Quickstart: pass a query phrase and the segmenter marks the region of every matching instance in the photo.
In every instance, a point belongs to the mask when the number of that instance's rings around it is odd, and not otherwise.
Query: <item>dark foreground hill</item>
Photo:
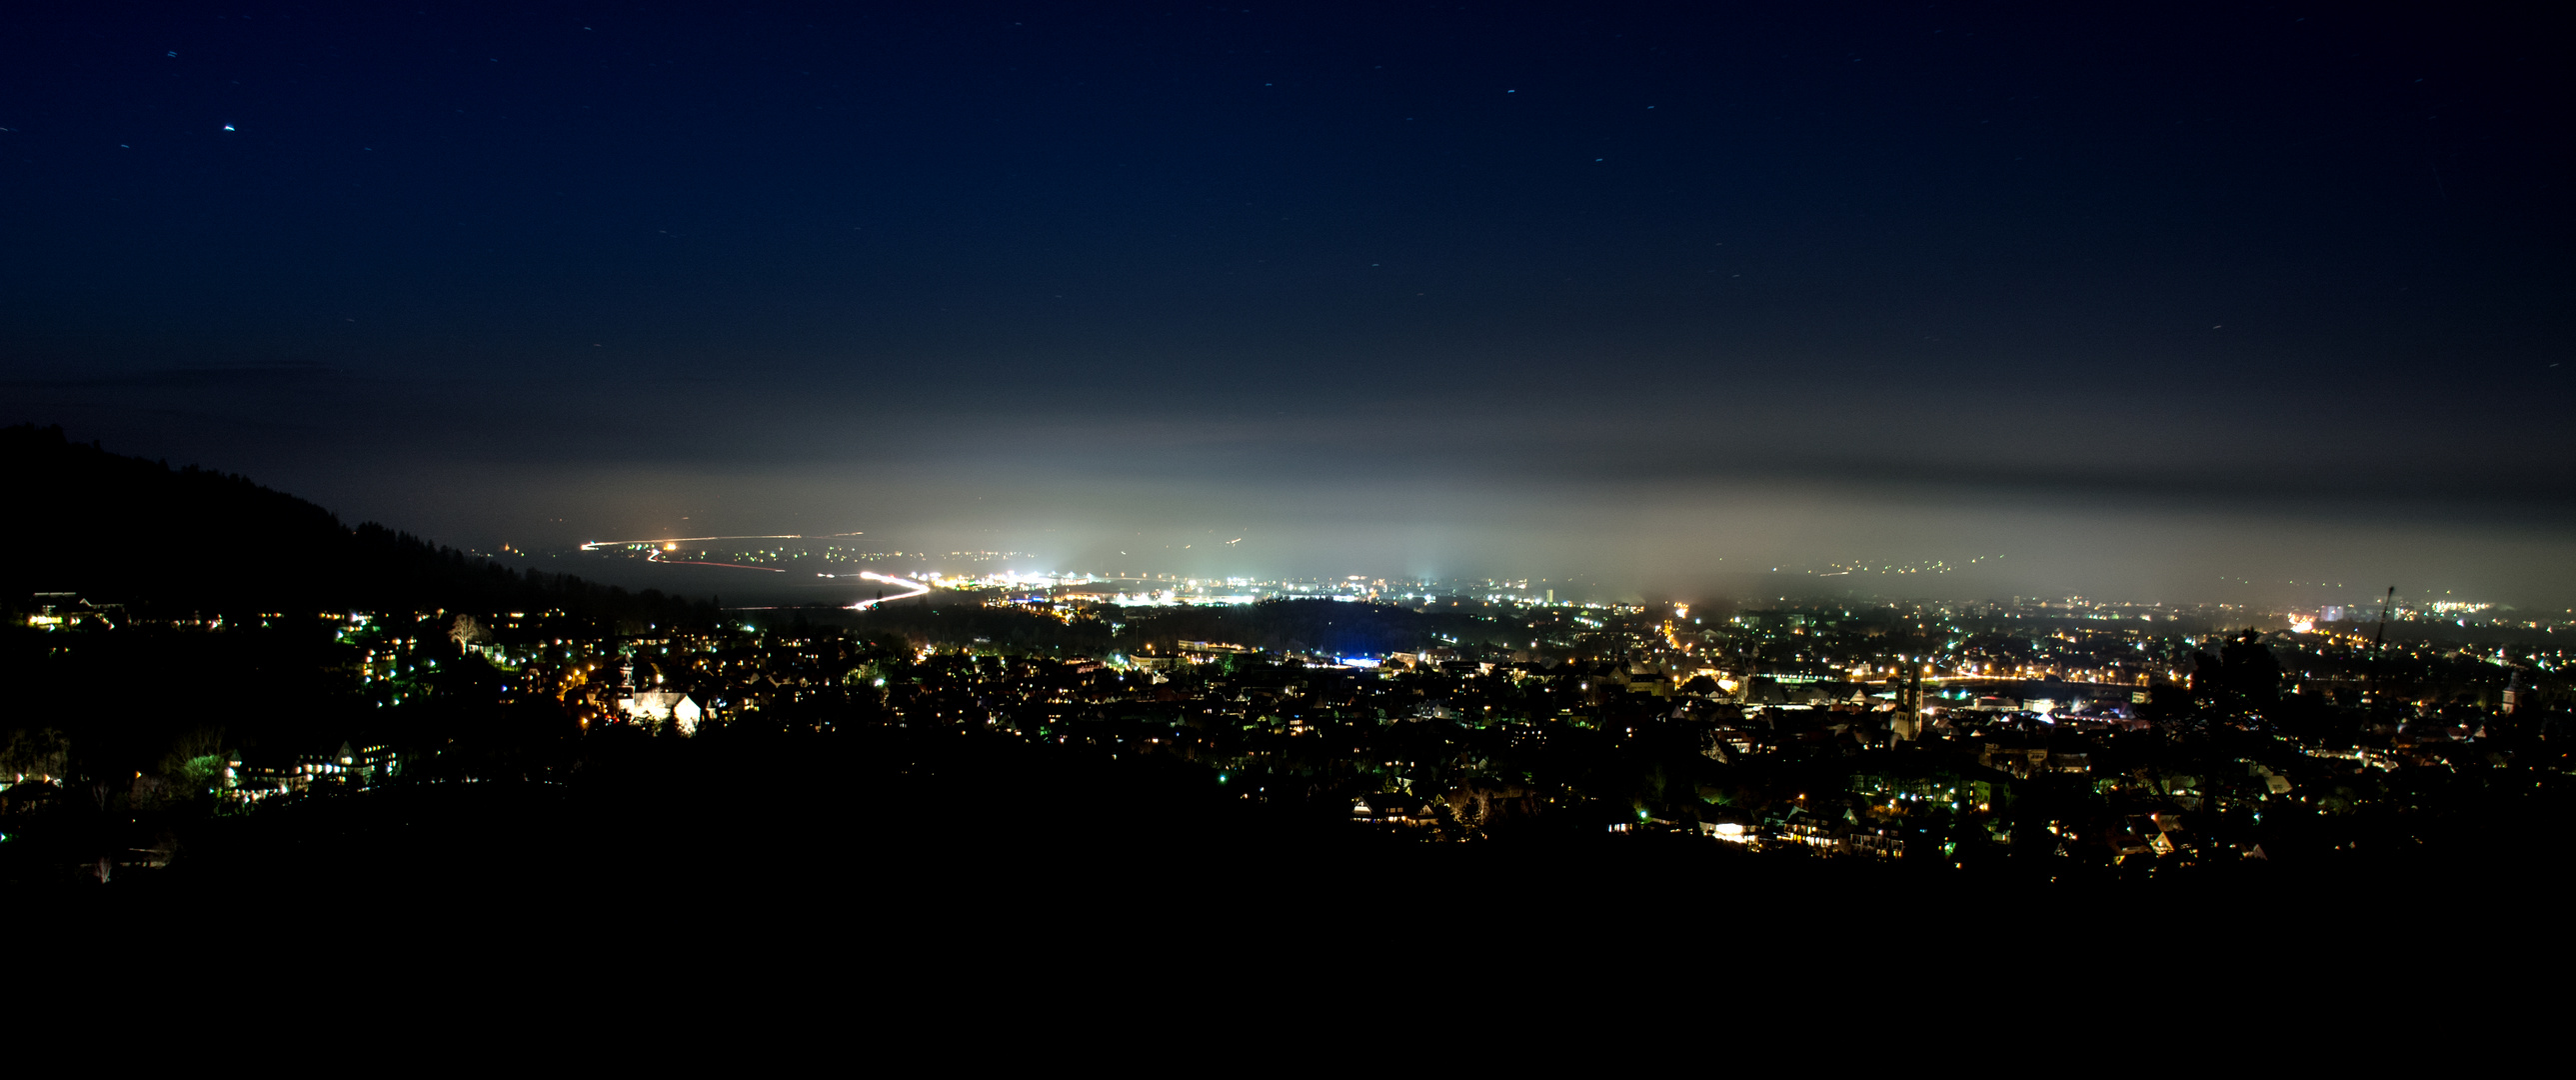
[[[653,592],[630,594],[567,576],[516,572],[372,522],[350,527],[324,508],[233,475],[124,456],[67,440],[59,427],[0,427],[0,498],[17,513],[12,527],[0,531],[0,605],[25,605],[35,593],[75,593],[85,599],[165,616],[199,613],[562,609],[580,616],[671,624],[712,621],[714,609]]]

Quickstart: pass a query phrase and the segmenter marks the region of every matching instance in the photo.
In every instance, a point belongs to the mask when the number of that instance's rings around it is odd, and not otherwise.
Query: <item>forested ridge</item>
[[[0,531],[0,604],[14,611],[32,603],[36,593],[63,593],[160,617],[271,612],[560,610],[588,618],[700,625],[714,620],[714,607],[645,590],[641,594],[535,570],[519,572],[375,522],[347,526],[332,511],[233,474],[136,458],[68,440],[59,427],[0,427],[0,492],[19,513],[14,527]]]

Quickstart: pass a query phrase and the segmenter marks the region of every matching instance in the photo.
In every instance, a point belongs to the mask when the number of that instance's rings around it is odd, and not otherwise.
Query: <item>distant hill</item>
[[[674,624],[712,622],[714,608],[647,590],[639,595],[561,575],[519,573],[371,522],[349,527],[324,508],[233,475],[124,456],[68,441],[59,427],[0,427],[0,493],[13,518],[0,533],[0,606],[25,606],[35,592],[66,592],[153,613],[444,609],[478,611],[562,609],[588,617]]]

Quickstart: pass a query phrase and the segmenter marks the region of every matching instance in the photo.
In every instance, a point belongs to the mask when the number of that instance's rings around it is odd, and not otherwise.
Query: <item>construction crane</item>
[[[2369,703],[2374,707],[2378,705],[2380,698],[2379,672],[2381,651],[2384,645],[2385,633],[2393,601],[2395,587],[2391,585],[2384,600],[2382,613],[2374,638],[2368,678]]]

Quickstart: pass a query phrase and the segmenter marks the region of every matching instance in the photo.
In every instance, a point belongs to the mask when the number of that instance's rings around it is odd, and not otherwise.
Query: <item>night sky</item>
[[[1896,595],[2068,592],[2147,600],[2360,599],[2386,587],[2551,607],[2576,605],[2576,416],[2571,386],[2569,58],[2562,30],[2430,6],[2373,16],[2289,6],[1905,5],[618,5],[30,6],[0,33],[0,422],[54,423],[114,450],[240,472],[340,511],[476,548],[648,535],[861,531],[899,545],[1029,550],[1057,569],[1583,577],[1609,592],[1748,591],[1837,561],[1974,567],[1866,585]]]

